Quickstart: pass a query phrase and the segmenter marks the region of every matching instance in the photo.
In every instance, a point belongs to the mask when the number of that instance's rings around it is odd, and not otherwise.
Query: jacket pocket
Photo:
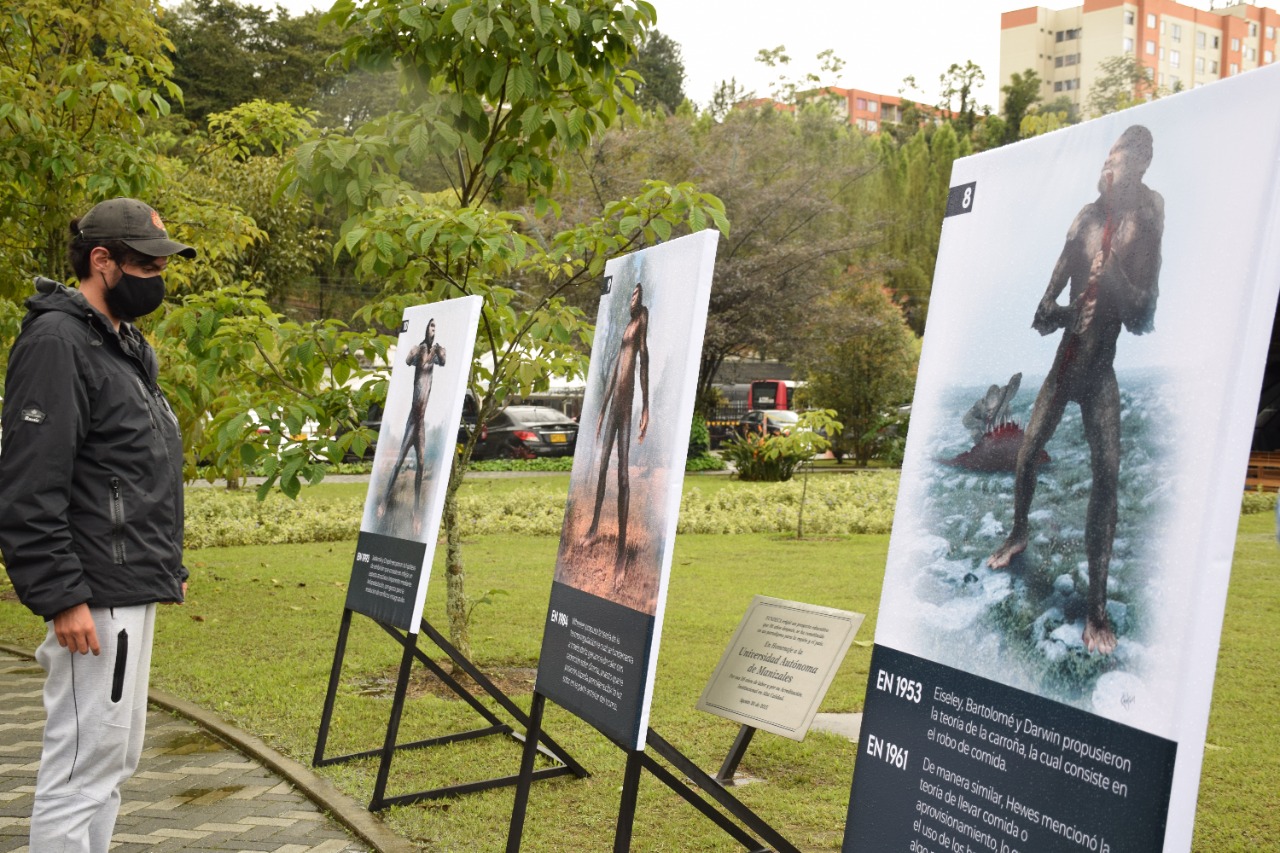
[[[127,630],[123,629],[118,633],[110,699],[112,703],[118,703],[122,697],[128,656],[128,637]]]
[[[111,491],[110,500],[111,540],[114,564],[122,566],[125,564],[124,517],[124,510],[121,487],[119,478],[113,477],[110,482]]]

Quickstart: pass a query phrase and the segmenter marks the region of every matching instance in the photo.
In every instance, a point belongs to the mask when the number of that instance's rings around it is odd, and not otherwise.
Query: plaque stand
[[[627,754],[621,799],[613,849],[615,853],[627,853],[630,849],[641,772],[646,771],[681,797],[749,851],[760,853],[773,850],[783,853],[800,853],[797,849],[766,822],[733,796],[715,779],[697,767],[691,760],[649,727],[645,744],[700,790],[693,790],[674,773],[646,752],[645,748],[636,750],[614,743]],[[541,723],[546,697],[534,690],[506,849],[507,853],[519,853],[531,784],[536,775],[533,766],[539,747]]]
[[[742,724],[732,746],[715,778],[716,782],[726,787],[735,785],[734,778],[736,770],[757,730],[754,726]]]
[[[455,678],[417,647],[418,634],[403,632],[398,628],[373,620],[403,648],[389,722],[382,747],[340,756],[324,757],[353,612],[349,607],[343,613],[312,765],[322,767],[364,758],[379,757],[379,767],[369,810],[377,812],[392,806],[463,795],[489,789],[571,774],[578,778],[586,777],[588,772],[551,739],[545,737],[546,748],[538,744],[538,735],[521,736],[475,697]],[[519,775],[498,777],[389,797],[386,792],[392,760],[397,751],[419,749],[485,737],[503,735],[526,745]],[[397,740],[411,668],[415,658],[473,709],[488,725],[477,729],[401,744]],[[517,705],[424,619],[421,623],[421,632],[528,732],[534,732],[529,717]],[[553,766],[533,771],[533,763],[537,753],[553,762]]]

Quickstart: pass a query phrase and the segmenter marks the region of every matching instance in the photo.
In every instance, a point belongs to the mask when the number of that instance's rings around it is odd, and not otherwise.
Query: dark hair
[[[1151,133],[1145,126],[1134,125],[1127,128],[1121,135],[1114,146],[1126,151],[1135,157],[1143,172],[1150,163],[1153,156],[1153,138]]]
[[[111,258],[118,264],[143,265],[152,261],[153,257],[137,251],[119,240],[95,241],[85,239],[79,230],[80,217],[72,220],[70,224],[71,237],[68,250],[68,260],[78,280],[83,280],[90,275],[90,255],[92,250],[100,246],[107,250]]]

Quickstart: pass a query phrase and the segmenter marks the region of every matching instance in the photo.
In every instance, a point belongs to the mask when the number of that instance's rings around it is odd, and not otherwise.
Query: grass
[[[187,605],[161,609],[153,674],[155,685],[207,707],[301,761],[310,762],[348,579],[354,542],[203,549],[187,553],[193,584]],[[737,733],[734,723],[694,710],[695,702],[752,596],[757,593],[868,613],[856,642],[868,644],[873,635],[888,536],[870,535],[801,542],[767,534],[681,536],[676,542],[651,725],[704,769],[715,772]],[[1280,689],[1274,680],[1280,588],[1272,515],[1242,517],[1219,661],[1194,847],[1199,852],[1276,850],[1280,831],[1280,751],[1274,736],[1280,722]],[[522,671],[536,666],[556,550],[554,537],[479,536],[467,543],[468,589],[476,599],[488,590],[504,591],[473,611],[474,658],[487,672],[513,673],[507,689],[527,709],[531,684]],[[766,781],[738,789],[739,796],[804,851],[840,849],[856,745],[816,731],[801,744],[761,732],[753,741],[740,770]],[[532,851],[610,849],[625,756],[587,725],[550,705],[543,727],[593,774],[586,780],[556,779],[534,785],[523,848]],[[390,708],[388,683],[398,664],[397,648],[370,620],[356,616],[328,750],[331,755],[380,746]],[[513,794],[504,788],[443,802],[392,809],[386,820],[426,850],[502,850]],[[490,739],[400,755],[392,768],[390,795],[516,772],[520,749],[507,740]],[[646,776],[641,786],[634,849],[661,851],[725,851],[741,849],[666,789]],[[416,690],[406,706],[402,742],[475,727],[478,719],[461,703]],[[861,709],[870,657],[868,645],[853,645],[820,710],[842,712]],[[34,648],[44,627],[15,602],[0,602],[0,640]],[[321,771],[359,801],[369,799],[377,766],[367,761]],[[472,479],[467,490],[565,489],[567,476]],[[444,574],[438,560],[427,600],[427,619],[443,628]],[[307,500],[340,500],[363,494],[363,483],[325,485],[310,492]],[[732,488],[726,478],[689,478],[701,488]]]

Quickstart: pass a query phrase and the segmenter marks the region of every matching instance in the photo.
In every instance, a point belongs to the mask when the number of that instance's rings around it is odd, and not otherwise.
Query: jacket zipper
[[[113,477],[110,482],[111,490],[111,497],[110,514],[112,526],[112,544],[114,561],[116,565],[125,565],[125,547],[123,539],[124,513],[122,497],[119,478]]]

